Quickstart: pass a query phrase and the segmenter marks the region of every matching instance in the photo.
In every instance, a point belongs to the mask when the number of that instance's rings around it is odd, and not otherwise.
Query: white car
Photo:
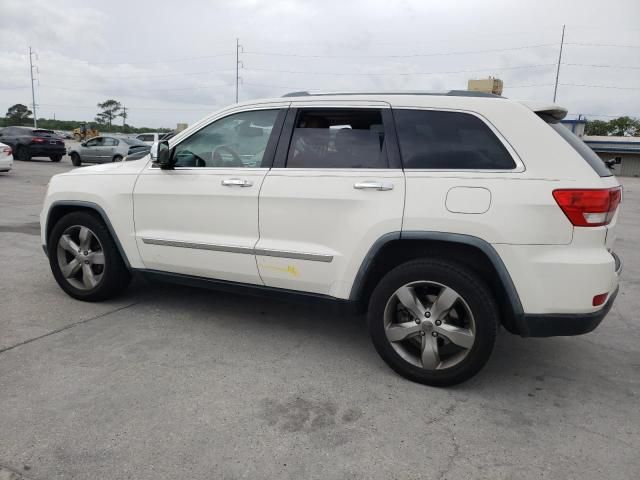
[[[135,140],[136,139],[145,143],[149,145],[152,145],[163,139],[170,137],[172,132],[166,133],[152,132],[148,132],[150,133],[145,133],[135,136]]]
[[[12,169],[13,163],[13,154],[12,150],[10,146],[0,142],[0,172],[8,172]]]
[[[595,154],[558,122],[567,114],[562,106],[521,103],[489,94],[450,91],[443,94],[305,94],[233,105],[217,112],[157,146],[157,157],[78,169],[52,177],[41,214],[42,240],[55,279],[66,293],[79,300],[96,301],[112,297],[127,287],[131,274],[220,289],[334,302],[367,309],[372,343],[389,366],[408,379],[432,385],[452,385],[477,374],[491,354],[498,326],[525,337],[583,334],[596,328],[610,309],[617,294],[621,262],[612,251],[622,189],[618,181]]]

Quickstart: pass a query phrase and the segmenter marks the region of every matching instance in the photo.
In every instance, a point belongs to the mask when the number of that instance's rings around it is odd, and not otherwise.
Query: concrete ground
[[[363,318],[337,315],[326,309],[173,286],[158,287],[138,281],[118,300],[93,305],[68,298],[55,284],[39,243],[38,215],[49,176],[72,168],[67,157],[59,165],[46,161],[16,162],[13,172],[0,178],[0,478],[77,479],[347,478],[504,479],[640,479],[640,316],[640,249],[640,180],[625,179],[625,200],[616,249],[625,262],[621,292],[611,313],[596,332],[576,338],[524,339],[502,332],[488,366],[473,380],[451,389],[430,388],[406,381],[387,368],[369,342]]]

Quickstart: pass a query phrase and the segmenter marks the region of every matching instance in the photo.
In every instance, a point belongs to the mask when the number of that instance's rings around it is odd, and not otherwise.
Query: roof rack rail
[[[312,93],[308,91],[299,91],[287,93],[282,97],[319,96],[338,96],[361,95],[419,95],[442,96],[478,97],[493,98],[506,98],[499,95],[479,91],[457,90],[452,90],[441,92],[417,91],[407,91],[385,92],[316,92]]]

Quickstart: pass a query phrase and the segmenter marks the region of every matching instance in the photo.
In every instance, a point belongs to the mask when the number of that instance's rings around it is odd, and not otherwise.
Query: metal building
[[[604,160],[609,160],[618,157],[621,159],[621,163],[615,166],[614,174],[617,176],[627,176],[640,177],[640,137],[625,137],[603,136],[583,136],[582,139],[588,145]]]

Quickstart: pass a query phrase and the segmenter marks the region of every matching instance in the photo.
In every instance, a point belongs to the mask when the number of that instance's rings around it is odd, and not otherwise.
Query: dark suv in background
[[[30,127],[14,126],[0,130],[0,142],[7,144],[13,149],[15,159],[20,160],[29,160],[33,157],[48,157],[54,162],[59,162],[66,153],[64,140],[52,130],[40,129]]]

